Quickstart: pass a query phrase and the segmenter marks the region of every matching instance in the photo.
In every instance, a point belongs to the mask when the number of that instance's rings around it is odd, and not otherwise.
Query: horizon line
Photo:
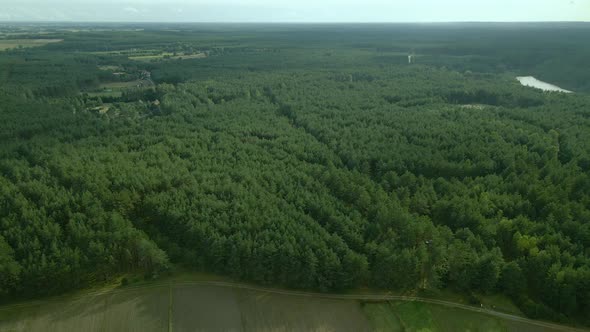
[[[156,24],[270,24],[299,24],[303,25],[308,24],[455,24],[462,23],[473,24],[492,23],[500,24],[513,23],[520,24],[543,23],[590,23],[590,21],[578,20],[565,21],[561,20],[551,21],[497,21],[493,20],[485,21],[470,20],[444,21],[155,21],[151,20],[147,21],[98,21],[54,20],[20,20],[8,21],[0,20],[0,24],[20,23],[35,24],[43,23],[93,24]]]

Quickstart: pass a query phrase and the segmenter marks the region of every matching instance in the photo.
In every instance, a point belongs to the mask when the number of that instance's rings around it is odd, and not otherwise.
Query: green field
[[[114,89],[112,90],[119,89],[123,89],[139,87],[143,81],[139,80],[134,80],[136,81],[120,82],[113,82],[101,84],[99,88],[104,89]]]
[[[136,91],[144,89],[151,84],[149,81],[143,80],[132,80],[134,81],[118,82],[111,82],[100,84],[96,89],[89,91],[84,91],[80,93],[86,95],[89,97],[114,98],[120,98],[125,91],[136,90]]]
[[[432,304],[416,302],[391,302],[387,303],[363,303],[363,310],[369,318],[373,329],[377,331],[420,331],[424,332],[464,331],[511,331],[515,332],[522,331],[558,331],[562,329],[534,325],[500,318],[483,313],[474,312]]]
[[[104,89],[104,90],[85,92],[83,92],[89,96],[87,97],[109,97],[118,98],[122,96],[122,91],[120,90],[109,89]]]
[[[98,69],[106,71],[119,71],[123,70],[123,68],[119,66],[111,65],[101,65],[103,66],[98,66]]]
[[[205,53],[190,54],[184,55],[186,54],[174,55],[173,53],[165,52],[164,53],[152,55],[129,56],[130,61],[131,60],[149,62],[153,61],[162,60],[176,60],[197,59],[201,59],[206,57]]]
[[[370,322],[372,328],[376,331],[382,332],[389,331],[403,331],[404,327],[401,320],[393,309],[395,309],[388,303],[362,303],[362,309],[365,314]]]

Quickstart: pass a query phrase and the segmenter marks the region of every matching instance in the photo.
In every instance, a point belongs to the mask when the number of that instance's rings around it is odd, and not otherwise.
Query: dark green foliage
[[[501,287],[509,296],[517,297],[524,293],[526,289],[526,280],[523,272],[519,265],[513,261],[506,264],[503,268],[501,275]]]
[[[590,100],[587,94],[546,93],[520,86],[509,70],[556,78],[554,82],[577,91],[588,91],[583,69],[572,78],[556,74],[554,47],[570,47],[589,28],[575,25],[557,29],[546,26],[502,27],[482,25],[468,31],[452,26],[428,28],[413,26],[252,26],[248,33],[235,26],[177,26],[174,32],[163,26],[149,26],[143,31],[84,31],[77,33],[49,29],[52,38],[65,38],[64,42],[35,49],[10,50],[0,56],[0,295],[18,296],[54,293],[108,279],[124,271],[142,271],[150,279],[174,263],[259,283],[328,291],[365,286],[400,290],[452,288],[470,295],[505,292],[531,316],[564,320],[582,319],[590,309]],[[127,56],[155,50],[170,52],[208,52],[208,58],[143,62],[129,60]],[[142,80],[147,86],[124,88],[119,95],[96,90],[100,84]],[[588,65],[588,48],[583,44],[578,51],[563,56]],[[414,48],[418,63],[409,65],[404,53]],[[537,56],[538,44],[555,45]]]
[[[21,266],[14,260],[12,248],[7,244],[2,236],[0,236],[0,294],[5,295],[15,288],[19,281],[19,277],[21,270]]]

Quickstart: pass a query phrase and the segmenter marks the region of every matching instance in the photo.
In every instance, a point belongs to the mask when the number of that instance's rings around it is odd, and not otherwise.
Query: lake
[[[516,77],[516,78],[522,85],[540,89],[546,91],[555,91],[567,93],[571,93],[573,91],[566,90],[559,87],[555,85],[545,82],[539,80],[532,76],[519,76],[521,77]]]

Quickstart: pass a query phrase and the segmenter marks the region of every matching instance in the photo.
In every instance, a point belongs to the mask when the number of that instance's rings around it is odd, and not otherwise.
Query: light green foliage
[[[433,332],[437,330],[430,307],[421,303],[413,302],[406,303],[394,304],[394,309],[397,313],[399,318],[403,325],[405,330],[415,332]]]

